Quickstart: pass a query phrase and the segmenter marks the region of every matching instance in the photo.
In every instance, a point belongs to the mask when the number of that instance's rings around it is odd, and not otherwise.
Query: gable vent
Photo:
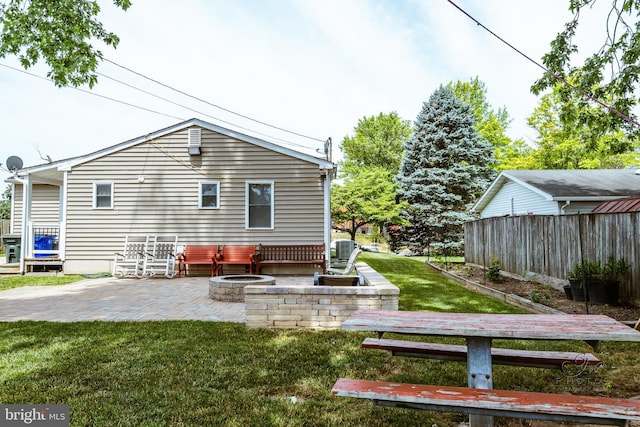
[[[188,142],[187,146],[189,155],[201,155],[200,147],[201,149],[201,128],[190,128],[188,131]]]

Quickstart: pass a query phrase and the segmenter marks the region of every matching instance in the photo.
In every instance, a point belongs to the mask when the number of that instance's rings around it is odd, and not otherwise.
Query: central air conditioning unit
[[[188,131],[188,142],[187,146],[189,155],[201,155],[201,128],[190,128]]]

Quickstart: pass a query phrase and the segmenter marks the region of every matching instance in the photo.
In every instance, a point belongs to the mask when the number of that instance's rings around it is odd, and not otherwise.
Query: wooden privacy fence
[[[5,234],[9,234],[10,230],[10,220],[6,219],[1,219],[0,222],[0,252],[4,252],[4,242],[1,237],[1,236]]]
[[[486,266],[490,266],[493,259],[499,260],[501,270],[507,272],[524,276],[531,273],[567,280],[568,273],[582,258],[586,260],[604,262],[612,255],[618,258],[624,258],[631,266],[630,275],[621,283],[620,292],[622,300],[640,299],[640,250],[638,246],[640,239],[640,212],[626,212],[628,213],[557,215],[541,215],[488,218],[466,223],[464,228],[465,240],[465,262]]]

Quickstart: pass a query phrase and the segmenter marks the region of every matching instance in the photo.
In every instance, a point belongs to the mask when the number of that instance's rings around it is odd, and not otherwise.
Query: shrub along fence
[[[561,279],[567,279],[568,273],[582,259],[593,261],[606,262],[609,257],[623,258],[631,267],[629,274],[621,282],[620,293],[623,301],[640,299],[640,247],[640,212],[628,212],[624,213],[559,215],[540,215],[486,218],[465,224],[465,262],[489,267],[493,260],[498,260],[502,271],[525,276],[535,274]]]

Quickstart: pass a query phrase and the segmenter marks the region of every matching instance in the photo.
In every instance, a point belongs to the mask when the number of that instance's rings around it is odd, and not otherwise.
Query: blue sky
[[[158,114],[107,100],[69,88],[55,88],[52,83],[0,66],[0,163],[12,154],[20,156],[27,166],[42,163],[38,152],[58,160],[95,151],[194,117],[249,133],[286,141],[292,148],[314,152],[330,136],[334,142],[333,160],[339,160],[338,147],[341,140],[352,133],[360,118],[393,111],[413,122],[423,103],[440,84],[477,77],[486,84],[489,101],[494,108],[506,107],[513,120],[509,135],[532,140],[536,134],[525,125],[538,100],[528,89],[541,74],[541,70],[498,41],[445,0],[250,0],[239,1],[173,0],[135,1],[129,11],[122,12],[103,0],[100,18],[107,29],[121,36],[118,49],[100,48],[109,60],[216,105],[266,123],[315,138],[309,139],[281,132],[173,92],[110,63],[101,64],[99,84],[91,91],[162,113]],[[565,0],[459,0],[455,3],[538,62],[569,17]],[[193,109],[182,108],[110,80],[116,79]],[[3,58],[0,64],[19,67],[15,58]],[[44,76],[47,68],[39,65],[28,72]]]

